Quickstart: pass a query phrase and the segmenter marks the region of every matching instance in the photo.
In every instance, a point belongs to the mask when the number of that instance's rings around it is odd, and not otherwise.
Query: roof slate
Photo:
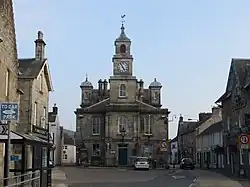
[[[34,58],[29,58],[25,59],[18,59],[19,65],[19,78],[36,78],[41,70],[41,69],[46,61],[46,59],[42,60],[44,61],[38,60],[37,60]]]
[[[201,136],[202,136],[218,132],[222,131],[223,127],[222,125],[222,121],[218,122],[214,124],[213,124],[206,129],[200,134],[198,135]]]

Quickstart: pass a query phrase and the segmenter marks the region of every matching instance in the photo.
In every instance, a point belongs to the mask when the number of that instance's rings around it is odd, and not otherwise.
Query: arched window
[[[126,53],[126,45],[124,44],[123,43],[120,47],[120,52],[122,53]]]
[[[120,116],[118,120],[118,132],[121,133],[123,129],[124,130],[127,131],[127,118],[124,116]]]
[[[126,85],[125,84],[121,84],[119,90],[119,97],[126,97]]]

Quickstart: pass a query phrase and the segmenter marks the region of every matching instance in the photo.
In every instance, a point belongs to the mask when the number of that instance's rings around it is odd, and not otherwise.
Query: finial
[[[85,80],[87,83],[88,79],[88,74],[86,72],[86,80]]]
[[[154,78],[154,82],[157,82],[156,78]]]
[[[125,28],[124,25],[125,19],[124,19],[126,15],[124,14],[125,15],[121,15],[121,21],[122,25],[121,28],[121,33],[124,33]]]
[[[56,107],[56,103],[54,103],[54,107]]]

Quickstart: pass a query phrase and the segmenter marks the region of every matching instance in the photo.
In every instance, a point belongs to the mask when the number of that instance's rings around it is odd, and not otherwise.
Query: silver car
[[[138,170],[136,169],[140,169],[149,170],[150,165],[149,167],[149,161],[148,157],[137,157],[135,161],[134,168],[134,169]]]

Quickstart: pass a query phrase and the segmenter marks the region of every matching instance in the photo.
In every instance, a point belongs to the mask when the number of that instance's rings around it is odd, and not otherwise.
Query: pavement
[[[60,169],[58,168],[54,168],[52,171],[52,187],[68,187],[67,183],[66,185],[65,182],[67,180],[66,173]]]
[[[197,169],[193,170],[180,170],[179,168],[167,170],[162,170],[136,171],[131,169],[123,168],[85,168],[79,167],[73,166],[75,167],[62,167],[56,168],[52,171],[52,175],[53,187],[119,187],[127,187],[128,185],[131,187],[197,187],[250,187],[250,183],[243,184],[229,178],[221,174],[214,172],[206,171]]]
[[[247,183],[242,183],[240,182],[227,177],[219,173],[208,171],[202,170],[198,170],[198,169],[193,171],[193,174],[197,176],[197,178],[194,183],[194,184],[189,187],[250,187],[250,183],[246,182]]]

